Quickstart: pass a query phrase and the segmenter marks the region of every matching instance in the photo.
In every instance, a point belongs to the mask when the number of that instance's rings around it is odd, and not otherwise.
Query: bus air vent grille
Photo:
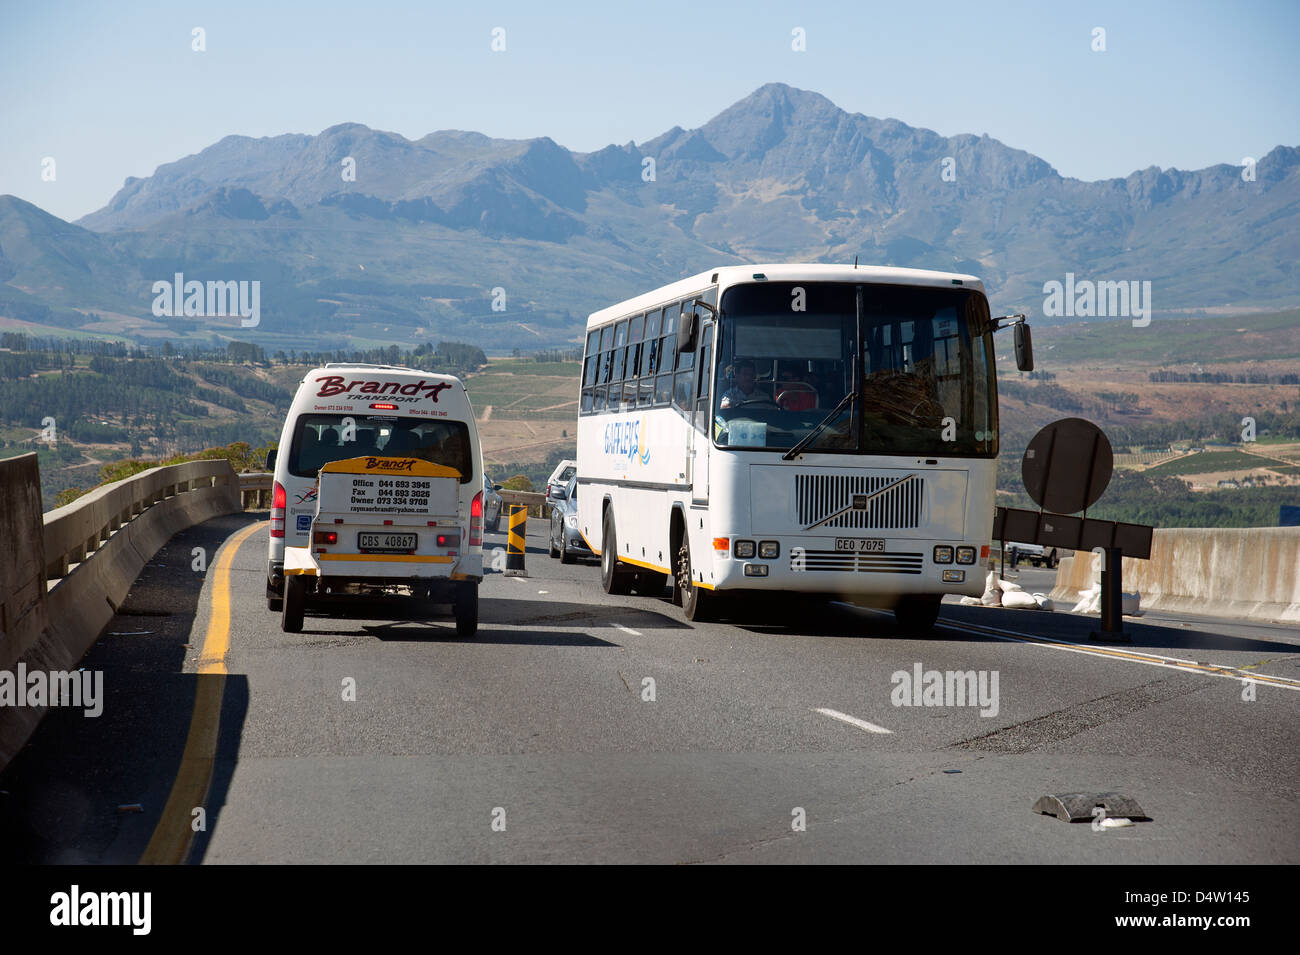
[[[791,570],[811,572],[822,571],[907,574],[922,574],[924,560],[922,553],[888,553],[840,552],[829,550],[803,550],[793,549],[791,553]]]
[[[855,495],[868,496],[898,481],[904,474],[828,474],[804,473],[795,475],[795,502],[799,525],[806,527],[853,505]],[[900,483],[881,494],[868,500],[866,508],[849,510],[821,526],[831,529],[911,529],[921,526],[925,479],[915,478]]]

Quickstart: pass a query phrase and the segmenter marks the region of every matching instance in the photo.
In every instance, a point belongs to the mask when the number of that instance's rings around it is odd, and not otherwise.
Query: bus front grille
[[[853,504],[855,495],[870,495],[898,481],[904,474],[805,474],[795,474],[795,501],[798,523],[806,528]],[[867,501],[866,509],[849,510],[819,526],[827,528],[860,529],[911,529],[921,526],[924,493],[923,478],[906,480]]]
[[[923,569],[923,555],[919,553],[884,553],[842,552],[830,550],[816,550],[792,548],[790,558],[790,569],[795,572],[811,572],[822,571],[909,574],[921,574]]]

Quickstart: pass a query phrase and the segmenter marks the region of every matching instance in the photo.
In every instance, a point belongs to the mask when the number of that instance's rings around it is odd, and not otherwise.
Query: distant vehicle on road
[[[577,461],[567,459],[560,462],[548,478],[545,493],[548,498],[561,491],[572,477],[577,473]]]
[[[498,532],[502,506],[502,500],[498,492],[502,486],[491,481],[485,474],[484,476],[483,505],[484,525],[486,530],[492,532]]]
[[[977,564],[990,553],[999,436],[993,332],[1013,324],[1018,368],[1032,371],[1031,341],[1022,315],[991,318],[982,283],[975,276],[896,268],[793,264],[716,268],[597,311],[588,320],[578,419],[579,531],[601,561],[602,585],[609,593],[659,594],[671,579],[673,598],[691,621],[721,615],[755,591],[793,592],[890,608],[903,628],[926,631],[934,624],[943,595],[981,595],[985,582]]]
[[[1027,562],[1036,567],[1047,567],[1055,570],[1059,562],[1057,548],[1046,548],[1042,545],[1014,542],[1009,542],[1005,545],[1007,561],[1013,566]]]
[[[550,515],[550,558],[559,557],[563,563],[574,563],[577,558],[594,556],[579,530],[577,507],[579,485],[575,475],[561,490],[558,495],[549,499]]]

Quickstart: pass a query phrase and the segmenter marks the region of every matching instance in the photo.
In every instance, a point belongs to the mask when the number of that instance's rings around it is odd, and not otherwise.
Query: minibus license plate
[[[885,539],[840,538],[836,538],[835,551],[845,552],[885,552]]]
[[[358,548],[361,553],[403,553],[414,550],[417,545],[417,535],[413,533],[408,534],[386,533],[375,533],[359,532],[358,537]]]

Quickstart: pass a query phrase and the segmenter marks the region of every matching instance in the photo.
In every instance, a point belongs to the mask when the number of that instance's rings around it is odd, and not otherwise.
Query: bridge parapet
[[[31,670],[73,670],[112,618],[146,563],[175,533],[206,520],[242,510],[240,482],[227,460],[204,460],[154,468],[94,490],[69,504],[42,515],[39,473],[35,453],[0,461],[0,654],[0,670],[12,670],[22,661]],[[16,753],[44,714],[44,708],[0,708],[0,769]]]

